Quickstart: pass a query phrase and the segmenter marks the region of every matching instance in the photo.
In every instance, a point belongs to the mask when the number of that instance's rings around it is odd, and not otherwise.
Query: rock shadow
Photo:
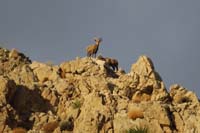
[[[116,72],[111,69],[107,67],[104,68],[106,68],[106,72],[108,77],[117,78],[120,76],[116,74]]]
[[[49,102],[49,101],[43,98],[39,89],[30,90],[30,89],[25,86],[21,85],[17,85],[17,89],[10,103],[10,104],[14,109],[15,110],[18,117],[17,119],[16,116],[11,114],[8,116],[10,116],[12,121],[8,120],[6,124],[10,127],[13,128],[18,127],[22,127],[28,129],[32,129],[34,121],[35,120],[30,120],[30,117],[32,113],[38,112],[42,112],[46,113],[49,111],[55,112],[53,111],[53,107]]]

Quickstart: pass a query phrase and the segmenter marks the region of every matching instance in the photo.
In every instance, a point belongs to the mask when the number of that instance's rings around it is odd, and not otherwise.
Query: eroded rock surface
[[[61,133],[84,133],[88,132],[97,133],[121,133],[135,127],[147,127],[149,132],[170,133],[196,133],[200,132],[200,111],[199,100],[196,94],[179,85],[172,85],[168,93],[159,74],[157,73],[152,61],[149,57],[143,55],[139,57],[137,61],[133,64],[129,73],[125,73],[121,70],[115,72],[106,65],[104,61],[94,58],[77,58],[71,61],[67,61],[55,66],[39,62],[32,62],[23,54],[14,49],[10,51],[0,47],[0,132],[10,132],[15,128],[24,128],[30,133],[48,132]]]

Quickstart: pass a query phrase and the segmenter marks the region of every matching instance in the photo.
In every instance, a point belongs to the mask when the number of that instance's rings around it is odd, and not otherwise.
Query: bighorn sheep
[[[101,38],[96,38],[95,36],[94,40],[95,42],[96,43],[88,46],[87,46],[86,50],[87,54],[88,57],[92,57],[94,55],[95,58],[96,56],[96,54],[98,50],[99,45],[102,40]]]
[[[115,59],[107,57],[104,57],[100,55],[99,57],[98,55],[98,59],[105,61],[105,64],[112,68],[113,71],[116,71],[114,70],[118,71],[118,61]]]

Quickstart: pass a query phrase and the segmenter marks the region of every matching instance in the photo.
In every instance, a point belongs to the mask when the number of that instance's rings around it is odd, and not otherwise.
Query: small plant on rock
[[[72,107],[75,109],[79,109],[80,108],[82,104],[79,100],[75,100],[72,104]]]
[[[68,120],[62,121],[61,120],[60,126],[60,130],[63,131],[64,130],[69,131],[73,131],[74,125],[73,119],[71,116]]]
[[[130,129],[125,132],[127,133],[148,133],[148,128],[146,127],[137,127],[133,128],[130,128]]]

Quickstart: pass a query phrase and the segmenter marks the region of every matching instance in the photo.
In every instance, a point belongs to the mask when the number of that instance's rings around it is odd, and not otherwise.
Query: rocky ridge
[[[86,57],[64,62],[56,66],[30,60],[23,54],[14,49],[10,51],[0,47],[0,132],[16,132],[19,130],[27,131],[29,133],[37,133],[41,132],[48,133],[52,132],[57,133],[121,133],[125,132],[131,128],[138,127],[146,127],[150,133],[196,133],[200,132],[200,107],[198,98],[196,94],[177,84],[171,86],[168,92],[160,76],[156,71],[152,61],[146,56],[140,56],[137,61],[133,64],[129,73],[125,73],[121,70],[115,72],[101,60]]]

